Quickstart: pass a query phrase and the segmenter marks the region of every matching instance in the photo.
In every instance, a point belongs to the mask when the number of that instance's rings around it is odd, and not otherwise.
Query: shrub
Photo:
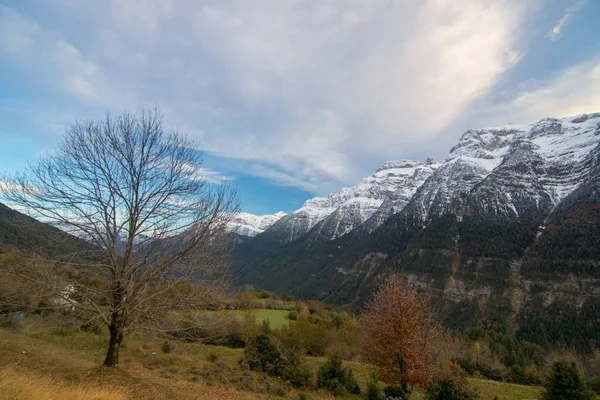
[[[161,348],[162,352],[165,353],[171,353],[172,349],[172,346],[170,342],[168,341],[166,341],[162,343]]]
[[[262,303],[258,300],[256,298],[255,292],[253,287],[247,284],[244,292],[237,293],[234,297],[233,302],[233,306],[238,309],[258,309],[262,308]]]
[[[285,380],[289,381],[294,387],[305,387],[310,386],[312,379],[312,373],[302,365],[297,348],[298,346],[293,336],[283,337],[274,337],[268,321],[263,321],[258,335],[251,340],[245,350],[241,363],[247,363],[249,369],[262,371],[274,376],[278,376]]]
[[[297,320],[298,312],[294,310],[293,310],[289,312],[288,317],[289,320],[295,321]]]
[[[263,307],[266,309],[279,309],[280,305],[280,301],[276,300],[272,298],[265,298],[264,301]]]
[[[306,305],[311,315],[313,315],[317,316],[321,318],[328,318],[328,313],[324,304],[320,302],[314,300],[310,300],[306,302]]]
[[[372,375],[367,384],[365,392],[365,400],[385,400],[386,397],[380,386],[376,375]]]
[[[295,362],[288,365],[283,368],[281,373],[281,377],[289,382],[293,386],[297,388],[303,387],[307,387],[311,386],[312,378],[312,372],[309,370],[299,362]]]
[[[345,390],[354,394],[360,394],[360,387],[349,368],[343,367],[342,360],[336,353],[327,359],[323,364],[319,366],[317,377],[317,386],[320,388],[324,388],[328,389],[336,396],[343,394]]]
[[[257,292],[256,297],[260,299],[266,299],[271,297],[272,296],[270,292],[264,289],[263,289],[258,293]]]
[[[535,367],[522,367],[521,365],[515,364],[509,370],[506,376],[506,380],[509,382],[514,383],[525,385],[538,385],[542,382],[540,377]]]
[[[438,366],[431,381],[426,387],[426,398],[430,400],[469,400],[477,398],[476,394],[470,387],[464,373],[458,364],[448,361]]]
[[[385,387],[383,391],[386,399],[401,399],[408,398],[408,395],[406,391],[400,386],[393,385],[389,385]]]
[[[245,349],[243,359],[251,370],[257,370],[266,372],[272,375],[279,375],[283,366],[280,354],[272,338],[272,333],[268,321],[264,321],[260,329],[260,333],[255,337],[251,339],[248,345]]]
[[[574,362],[570,362],[564,359],[558,359],[553,365],[550,373],[544,386],[545,389],[542,394],[542,400],[560,400],[564,399],[577,400],[592,400],[594,396],[586,387],[584,379],[579,370]]]
[[[502,373],[500,370],[489,367],[484,364],[480,362],[476,362],[470,357],[454,357],[451,361],[459,365],[464,372],[471,376],[475,376],[479,375],[487,379],[500,381],[502,378]]]
[[[600,395],[600,376],[596,376],[596,377],[590,379],[588,383],[588,385],[592,391],[593,391],[597,394]]]
[[[340,314],[335,313],[331,318],[330,322],[331,326],[338,330],[342,328],[344,324],[344,320]]]
[[[303,348],[306,353],[313,356],[324,356],[328,350],[332,343],[333,339],[329,331],[330,329],[323,320],[319,320],[312,324],[303,314],[298,315],[296,324],[290,325],[290,332],[298,337],[301,342]]]

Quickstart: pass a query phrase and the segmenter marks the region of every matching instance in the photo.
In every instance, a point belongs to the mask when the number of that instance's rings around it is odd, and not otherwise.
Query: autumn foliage
[[[410,392],[415,385],[422,385],[429,381],[434,368],[432,357],[429,347],[431,337],[434,331],[434,326],[423,300],[401,275],[396,274],[389,277],[381,286],[367,306],[362,315],[362,322],[361,347],[364,360],[375,367],[381,380],[388,384],[401,386],[406,393]]]

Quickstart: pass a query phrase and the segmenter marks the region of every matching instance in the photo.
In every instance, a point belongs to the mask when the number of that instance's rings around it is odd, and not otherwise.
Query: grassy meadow
[[[16,332],[5,328],[0,328],[0,400],[17,399],[40,399],[44,400],[65,399],[96,399],[100,400],[143,399],[298,399],[301,393],[308,395],[310,399],[334,399],[330,393],[323,390],[294,389],[279,379],[242,368],[239,363],[244,350],[196,343],[172,342],[170,352],[165,353],[163,340],[136,334],[127,337],[121,352],[120,369],[101,368],[108,336],[64,329],[59,323],[36,316],[30,316],[24,321],[20,330]],[[539,396],[540,388],[476,379],[470,379],[482,399],[533,399]],[[274,310],[255,310],[257,321],[268,319],[274,326],[288,322],[285,312]],[[363,390],[371,372],[368,367],[356,361],[346,361],[345,365],[351,368]],[[306,357],[306,366],[314,372],[326,358],[320,357]],[[415,392],[411,398],[424,399],[423,393]],[[347,399],[358,399],[363,397],[355,395],[346,395]]]

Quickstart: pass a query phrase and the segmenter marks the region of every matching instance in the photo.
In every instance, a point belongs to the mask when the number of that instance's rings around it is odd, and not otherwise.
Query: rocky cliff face
[[[363,223],[343,224],[332,203],[328,203],[333,211],[302,233],[277,245],[239,248],[239,252],[250,256],[243,263],[237,262],[235,266],[244,280],[256,285],[340,304],[357,307],[368,298],[377,279],[394,270],[404,271],[415,284],[431,295],[448,325],[456,327],[482,323],[487,326],[514,332],[528,339],[534,331],[530,318],[550,306],[558,310],[566,304],[588,310],[583,318],[597,309],[588,303],[599,296],[595,288],[600,287],[600,221],[598,192],[600,185],[600,113],[574,117],[542,120],[532,125],[512,125],[468,131],[451,150],[443,163],[430,165],[419,179],[413,177],[407,185],[415,185],[396,198],[389,194],[375,207],[355,219]],[[314,241],[317,227],[322,232],[332,240]],[[347,215],[353,215],[347,199]],[[270,280],[261,279],[266,272]],[[253,239],[260,243],[261,235]]]

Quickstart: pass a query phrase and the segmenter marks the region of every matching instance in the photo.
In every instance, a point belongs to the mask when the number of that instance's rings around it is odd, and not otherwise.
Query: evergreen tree
[[[591,392],[587,389],[584,379],[574,362],[570,362],[561,358],[553,364],[551,372],[544,387],[546,388],[542,394],[542,400],[592,400],[594,397]]]

